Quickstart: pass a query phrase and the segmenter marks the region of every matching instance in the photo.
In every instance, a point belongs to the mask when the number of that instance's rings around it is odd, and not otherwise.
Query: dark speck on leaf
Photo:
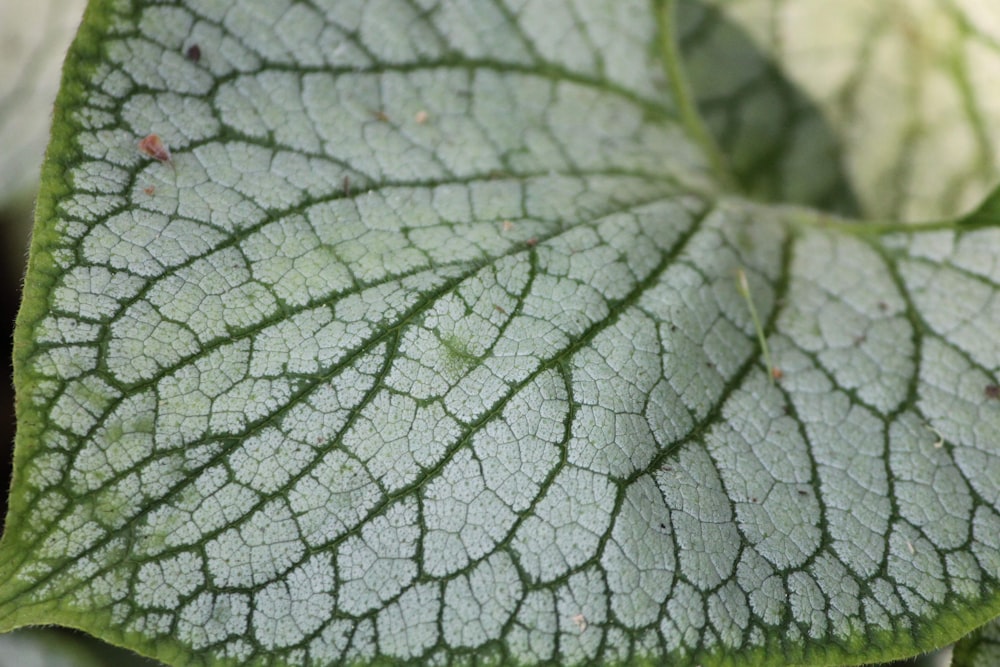
[[[996,400],[1000,400],[1000,385],[994,384],[988,384],[984,389],[984,393],[987,398]]]
[[[201,54],[200,48],[197,44],[193,44],[186,50],[185,55],[187,59],[197,64],[200,60]]]
[[[879,301],[877,304],[878,309],[882,312],[884,312],[888,310],[888,305],[883,301]]]
[[[797,493],[801,496],[807,496],[808,494],[806,491],[802,490],[798,490]]]

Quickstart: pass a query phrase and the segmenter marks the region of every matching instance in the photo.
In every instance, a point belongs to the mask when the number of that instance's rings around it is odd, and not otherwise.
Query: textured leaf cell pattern
[[[53,216],[37,229],[27,295],[46,305],[21,317],[21,429],[12,513],[0,557],[0,618],[4,625],[60,621],[171,661],[320,665],[390,659],[540,663],[837,660],[927,649],[947,628],[997,615],[1000,568],[999,232],[987,225],[854,235],[799,209],[763,206],[723,192],[684,123],[658,55],[662,28],[647,2],[372,0],[324,3],[251,2],[97,6],[81,39],[101,43],[63,117],[75,130],[60,149],[66,185],[47,191]],[[735,276],[744,270],[781,379],[773,383]],[[151,133],[161,138],[170,159],[152,159],[137,148]]]

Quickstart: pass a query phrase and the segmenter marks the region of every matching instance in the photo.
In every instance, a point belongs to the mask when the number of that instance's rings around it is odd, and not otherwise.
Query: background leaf
[[[804,203],[843,213],[884,219],[935,220],[963,213],[978,204],[1000,179],[1000,110],[994,78],[1000,67],[1000,7],[987,0],[943,0],[876,3],[858,0],[833,3],[768,0],[701,0],[678,3],[681,39],[694,90],[707,121],[730,157],[735,173],[748,192],[768,200]]]
[[[5,0],[0,9],[0,125],[0,209],[13,205],[15,200],[31,198],[37,189],[39,168],[48,136],[52,105],[59,82],[58,73],[66,49],[76,30],[85,4],[83,0]]]
[[[661,75],[671,26],[645,3],[446,4],[422,13],[407,3],[382,1],[320,9],[305,5],[157,6],[97,4],[74,48],[47,169],[17,342],[20,424],[13,508],[0,552],[0,626],[62,622],[166,660],[293,664],[384,659],[513,661],[858,662],[914,653],[946,643],[1000,612],[997,359],[996,230],[980,217],[961,226],[848,225],[805,210],[754,204],[719,187],[686,109],[683,81]],[[736,269],[745,270],[778,370],[764,367]],[[172,151],[165,162],[137,150],[152,132]]]
[[[0,636],[0,664],[9,665],[19,665],[23,667],[100,667],[101,663],[86,646],[67,637],[56,638],[50,633],[34,630],[24,630]]]
[[[120,667],[150,667],[160,664],[130,652],[108,646],[82,634],[53,628],[22,630],[0,636],[0,664],[21,667],[105,667],[109,665]]]
[[[986,667],[997,664],[1000,659],[1000,620],[995,620],[976,632],[965,638],[956,644],[952,666],[957,667]]]

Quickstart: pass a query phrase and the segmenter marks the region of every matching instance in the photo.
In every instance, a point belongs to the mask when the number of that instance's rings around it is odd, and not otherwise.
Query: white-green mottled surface
[[[20,435],[12,513],[0,555],[0,628],[47,621],[73,625],[175,664],[325,665],[387,659],[420,662],[755,664],[864,662],[923,651],[952,640],[1000,612],[1000,345],[1000,232],[990,220],[922,228],[842,226],[804,210],[753,204],[719,186],[684,108],[684,86],[663,74],[670,8],[646,1],[370,2],[97,3],[76,46],[76,89],[66,90],[40,213],[17,343]],[[772,382],[735,276],[744,269],[780,380]],[[158,163],[136,149],[149,132],[161,136],[173,158]]]

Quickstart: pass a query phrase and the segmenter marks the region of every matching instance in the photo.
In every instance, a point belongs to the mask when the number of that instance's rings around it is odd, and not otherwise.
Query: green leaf
[[[952,667],[989,667],[1000,662],[1000,620],[995,620],[974,633],[958,642],[955,647],[952,663]]]
[[[726,150],[741,185],[758,198],[812,204],[843,213],[906,220],[932,220],[957,215],[976,205],[1000,181],[1000,95],[992,77],[1000,68],[1000,11],[988,0],[876,2],[762,2],[758,0],[703,0],[678,3],[681,40],[693,88],[709,125]]]
[[[753,203],[731,188],[685,82],[669,3],[608,2],[434,3],[371,0],[315,5],[267,2],[171,5],[102,1],[92,5],[69,59],[47,162],[15,350],[19,427],[10,516],[0,549],[0,630],[46,622],[73,626],[170,663],[310,665],[387,662],[762,664],[867,662],[914,654],[948,643],[1000,613],[1000,352],[992,336],[1000,325],[1000,237],[988,204],[963,222],[913,226],[840,222],[808,209]],[[774,367],[765,364],[751,312],[758,314]]]

